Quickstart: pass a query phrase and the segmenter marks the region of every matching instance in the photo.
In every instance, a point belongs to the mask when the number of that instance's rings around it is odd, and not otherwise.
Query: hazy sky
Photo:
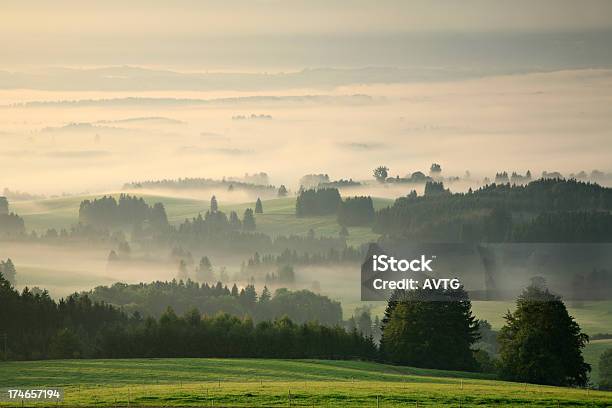
[[[566,174],[596,168],[609,173],[612,147],[612,1],[525,0],[373,1],[298,0],[140,1],[21,1],[2,1],[0,11],[0,156],[5,170],[0,173],[0,187],[47,193],[113,190],[129,181],[158,178],[234,176],[257,171],[269,172],[273,182],[293,186],[304,173],[327,172],[334,178],[371,178],[372,167],[383,164],[391,166],[393,176],[427,169],[431,162],[440,162],[448,175],[462,175],[466,169],[480,177],[500,171],[561,171]],[[271,120],[235,120],[236,116],[269,115]],[[149,120],[153,117],[165,117],[166,121]]]
[[[420,61],[392,54],[411,52],[410,48],[393,49],[393,44],[415,41],[416,47],[429,47],[433,53],[450,53],[458,45],[436,42],[436,35],[455,33],[463,34],[489,32],[493,38],[521,34],[580,33],[612,29],[612,2],[603,0],[520,0],[514,1],[474,0],[408,1],[404,0],[370,1],[305,0],[133,1],[118,1],[90,2],[61,0],[57,1],[3,1],[0,16],[0,38],[4,39],[0,52],[3,68],[38,65],[55,65],[155,64],[162,66],[187,66],[235,69],[254,67],[298,67],[320,65],[326,62],[336,65],[416,64]],[[427,35],[433,42],[422,45],[414,35]],[[579,37],[573,40],[579,43],[587,40]],[[460,47],[469,47],[469,38]],[[521,40],[527,48],[531,40]],[[390,46],[383,54],[376,51]]]

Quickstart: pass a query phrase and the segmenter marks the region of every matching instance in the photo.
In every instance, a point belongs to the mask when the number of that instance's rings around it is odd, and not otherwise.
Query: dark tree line
[[[356,358],[365,359],[376,359],[377,349],[371,338],[364,337],[356,332],[349,333],[338,325],[326,326],[315,322],[295,323],[286,316],[255,324],[251,318],[240,318],[222,314],[212,317],[203,316],[195,309],[190,310],[180,317],[169,307],[159,318],[143,316],[137,312],[128,317],[125,312],[105,303],[92,301],[88,295],[75,294],[57,302],[51,299],[46,291],[31,292],[27,288],[19,294],[0,273],[0,324],[7,337],[7,358],[16,360],[29,359],[64,358],[203,357],[323,358],[330,359]],[[263,302],[273,302],[262,293]]]
[[[346,247],[342,250],[338,250],[332,247],[327,252],[319,253],[299,252],[295,250],[286,249],[277,255],[273,254],[267,254],[261,255],[257,252],[251,257],[247,261],[242,267],[245,272],[271,266],[286,265],[312,265],[325,264],[352,263],[361,262],[365,255],[364,251],[350,247]]]
[[[296,201],[296,213],[297,217],[310,216],[331,215],[336,214],[339,206],[342,200],[339,192],[337,188],[320,188],[316,189],[301,190]]]
[[[339,326],[329,327],[313,322],[297,324],[285,317],[271,321],[266,321],[255,324],[250,318],[242,319],[225,314],[210,318],[201,316],[197,311],[193,310],[180,317],[170,308],[157,320],[150,318],[142,320],[130,320],[131,324],[108,328],[102,333],[101,352],[105,357],[116,358],[149,357],[234,357],[269,358],[376,359],[377,349],[371,338],[366,338],[355,332],[349,333]]]
[[[540,214],[531,221],[517,225],[513,231],[512,240],[518,242],[579,242],[583,243],[594,242],[612,242],[612,214],[607,211],[594,211],[556,212],[548,212]]]
[[[306,290],[294,291],[279,288],[272,296],[266,287],[259,295],[252,284],[239,290],[235,284],[231,289],[219,282],[213,284],[174,280],[169,282],[158,281],[150,283],[131,284],[117,283],[111,286],[100,286],[84,294],[94,301],[114,305],[129,313],[137,312],[145,316],[160,316],[169,305],[179,314],[195,309],[204,314],[211,316],[221,312],[241,317],[250,316],[254,321],[272,320],[286,315],[296,323],[302,323],[312,320],[328,325],[337,325],[342,323],[342,312],[340,303]]]

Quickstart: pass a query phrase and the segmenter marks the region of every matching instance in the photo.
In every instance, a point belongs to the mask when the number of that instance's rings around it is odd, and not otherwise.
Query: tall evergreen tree
[[[288,191],[284,185],[281,185],[278,190],[278,194],[277,192],[278,197],[284,197],[288,195]]]
[[[215,195],[214,194],[211,198],[210,207],[210,213],[216,213],[218,210],[218,203]]]
[[[257,198],[257,199],[255,207],[255,213],[258,214],[263,214],[263,206],[261,201],[260,198]]]
[[[471,348],[478,338],[478,323],[471,311],[471,303],[467,294],[463,289],[453,290],[420,289],[406,292],[396,292],[389,302],[383,323],[383,329],[381,341],[381,354],[385,360],[398,364],[429,368],[457,370],[471,370],[477,367]]]

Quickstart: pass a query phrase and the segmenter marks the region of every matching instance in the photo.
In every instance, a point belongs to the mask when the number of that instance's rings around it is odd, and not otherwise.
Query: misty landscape
[[[443,0],[447,13],[424,1],[368,3],[257,1],[255,6],[239,1],[183,5],[112,2],[84,7],[70,1],[33,6],[10,1],[0,22],[0,34],[16,40],[2,48],[0,84],[0,358],[0,386],[64,386],[67,405],[138,406],[195,405],[248,406],[297,402],[299,406],[360,406],[385,401],[385,406],[473,406],[501,401],[508,406],[552,403],[604,407],[611,402],[612,376],[612,53],[612,9],[607,2],[588,1],[589,7],[565,0],[516,5],[516,11],[501,2],[472,2],[463,9]],[[364,300],[362,287],[374,252],[407,258],[436,253],[440,260],[431,277],[461,277],[461,289],[431,291],[441,302],[417,294],[389,290],[381,300]],[[529,383],[566,388],[534,388],[529,400],[520,396]],[[123,359],[132,359],[142,378],[131,377]],[[117,390],[100,395],[96,385],[106,382]],[[180,382],[183,395],[159,386]],[[86,362],[103,362],[109,371],[100,373]],[[339,384],[335,401],[324,383]],[[248,388],[268,381],[269,391]],[[167,376],[157,363],[174,367]],[[68,373],[61,380],[53,372],[58,368]],[[484,389],[464,394],[465,385]],[[451,392],[437,389],[451,383]]]

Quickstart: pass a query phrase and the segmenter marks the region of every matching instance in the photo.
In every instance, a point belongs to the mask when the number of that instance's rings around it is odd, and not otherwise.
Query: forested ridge
[[[397,199],[393,205],[376,213],[374,230],[388,236],[397,236],[425,241],[537,242],[543,240],[553,242],[575,242],[579,236],[581,242],[611,242],[612,229],[604,227],[610,223],[610,211],[612,207],[612,189],[592,183],[559,179],[541,179],[525,185],[493,184],[465,193],[452,193],[439,187],[440,183],[428,183],[424,196],[413,194]]]

